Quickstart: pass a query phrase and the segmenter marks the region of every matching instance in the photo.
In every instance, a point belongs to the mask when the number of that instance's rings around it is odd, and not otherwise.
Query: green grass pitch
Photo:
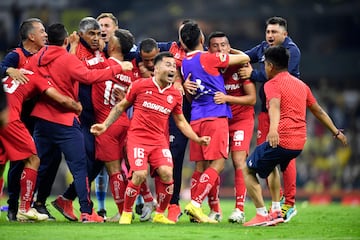
[[[84,239],[88,240],[95,239],[100,240],[115,239],[119,239],[123,240],[128,239],[135,240],[139,239],[150,240],[154,239],[159,240],[172,240],[179,239],[183,240],[214,239],[264,239],[268,240],[273,239],[346,239],[360,239],[360,206],[343,206],[338,203],[333,203],[329,205],[310,205],[307,201],[297,202],[298,214],[288,223],[280,224],[273,227],[244,227],[239,224],[228,223],[227,218],[230,214],[234,205],[234,200],[222,200],[221,205],[223,212],[223,220],[218,224],[203,224],[189,223],[188,217],[184,214],[176,225],[168,225],[154,224],[150,222],[140,223],[137,214],[134,222],[130,225],[126,226],[108,222],[99,224],[90,223],[86,224],[70,222],[64,218],[49,204],[49,209],[56,218],[57,222],[19,223],[9,223],[6,219],[6,212],[2,212],[0,219],[0,240],[4,239],[13,240],[26,240],[30,239],[39,240],[80,240]],[[255,209],[251,201],[248,200],[245,207],[246,218],[249,220],[255,215]],[[116,212],[116,207],[109,196],[106,203],[109,217],[113,216]],[[204,202],[203,207],[205,214],[209,211],[207,206]],[[183,201],[181,204],[182,208],[187,204]],[[73,204],[78,210],[78,203]],[[4,204],[4,199],[0,202]]]

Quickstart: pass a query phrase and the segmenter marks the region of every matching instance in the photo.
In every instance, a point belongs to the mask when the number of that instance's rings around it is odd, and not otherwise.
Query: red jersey
[[[186,57],[186,53],[184,48],[178,43],[177,42],[173,42],[170,47],[169,52],[173,54],[176,62],[176,66],[179,68],[180,68],[182,64],[182,60]]]
[[[303,149],[306,139],[306,108],[316,103],[316,100],[308,86],[302,81],[293,76],[287,72],[281,72],[264,84],[264,88],[266,96],[266,104],[269,109],[269,102],[272,98],[276,98],[280,99],[280,120],[278,128],[279,137],[280,141],[279,145],[284,148],[292,150],[299,150]]]
[[[168,121],[171,113],[178,114],[182,114],[182,96],[178,90],[177,91],[172,84],[162,89],[158,85],[155,81],[154,77],[150,78],[143,78],[133,82],[128,91],[126,97],[127,100],[133,104],[134,111],[127,137],[134,142],[140,142],[147,145],[169,144],[166,135],[168,131]]]
[[[40,94],[52,86],[52,84],[48,81],[37,74],[26,74],[29,80],[28,84],[21,84],[17,81],[13,80],[10,76],[2,79],[5,93],[6,92],[7,97],[9,106],[9,123],[16,120],[20,120],[20,116],[22,109],[22,105],[24,101],[29,99],[33,97],[38,94]]]
[[[134,75],[132,71],[126,71],[116,75],[112,78],[106,81],[93,84],[92,89],[92,101],[94,106],[96,122],[103,122],[107,117],[112,108],[114,107],[117,102],[117,100],[114,95],[114,90],[118,88],[119,89],[127,93],[127,90],[130,85],[135,79]],[[119,64],[119,60],[114,58],[110,57],[107,62],[111,66]],[[120,118],[124,117],[128,120],[128,119],[125,111]],[[122,122],[127,125],[125,118],[118,123]],[[119,118],[117,121],[121,120]]]
[[[12,50],[15,52],[19,55],[19,60],[17,68],[21,68],[28,64],[28,63],[30,59],[33,55],[33,54],[26,55],[24,52],[23,48],[19,47]]]
[[[29,67],[32,71],[41,73],[39,74],[54,83],[54,87],[62,94],[70,97],[77,101],[78,97],[79,82],[90,84],[99,81],[104,81],[111,78],[116,74],[122,71],[121,65],[112,66],[107,69],[98,69],[90,70],[74,55],[67,52],[63,47],[50,45],[43,48],[35,55],[31,59],[29,63]],[[69,110],[52,105],[54,104],[49,104],[46,96],[42,95],[36,105],[31,115],[37,117],[53,122],[72,127],[74,119],[77,115]]]
[[[244,89],[244,85],[248,84],[252,84],[252,82],[248,79],[244,80],[240,79],[240,78],[237,72],[239,67],[239,66],[234,65],[236,66],[229,66],[223,74],[222,73],[224,80],[225,84],[225,88],[228,95],[234,96],[236,97],[245,95]],[[232,121],[239,119],[244,119],[253,118],[254,114],[254,107],[248,105],[230,104],[231,109],[232,113],[233,116]]]

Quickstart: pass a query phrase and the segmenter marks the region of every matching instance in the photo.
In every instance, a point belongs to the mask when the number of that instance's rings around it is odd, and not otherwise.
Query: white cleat
[[[16,216],[19,222],[20,221],[44,221],[48,219],[48,215],[39,213],[35,208],[31,208],[27,211],[22,210],[18,210],[18,212]]]
[[[229,222],[234,223],[239,223],[243,224],[245,221],[245,216],[244,212],[243,212],[237,208],[235,208],[233,212],[231,214],[228,219]]]

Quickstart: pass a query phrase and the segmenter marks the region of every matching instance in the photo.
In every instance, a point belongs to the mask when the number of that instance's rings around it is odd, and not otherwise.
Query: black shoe
[[[43,204],[38,202],[36,202],[33,204],[33,208],[35,208],[39,213],[48,215],[48,221],[56,221],[56,218],[55,217],[51,215],[46,206],[46,205]]]
[[[142,210],[144,206],[144,204],[143,203],[139,203],[141,204],[137,204],[135,207],[135,210],[136,214],[141,215],[142,215]]]
[[[97,214],[105,219],[103,220],[106,220],[106,210],[104,209],[99,209],[101,210],[97,211]]]
[[[9,207],[7,214],[7,219],[9,222],[13,222],[17,221],[17,216],[16,218],[17,212],[17,210],[15,209],[10,209]]]

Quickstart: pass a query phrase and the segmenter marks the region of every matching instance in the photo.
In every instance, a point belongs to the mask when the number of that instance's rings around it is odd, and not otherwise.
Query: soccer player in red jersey
[[[242,170],[245,166],[246,162],[246,158],[250,149],[250,143],[253,135],[254,125],[254,105],[256,102],[256,91],[255,84],[248,79],[244,80],[239,78],[238,71],[243,65],[235,65],[221,70],[225,83],[226,94],[221,92],[217,92],[214,97],[215,103],[221,104],[229,102],[233,117],[229,121],[229,139],[231,156],[235,172],[235,208],[227,220],[230,222],[244,223],[245,219],[244,210],[244,205],[246,197],[246,188],[243,176]],[[232,49],[229,43],[227,36],[222,32],[212,32],[209,36],[208,52],[237,53],[239,50]],[[221,218],[221,211],[218,199],[220,179],[219,177],[215,185],[210,191],[208,197],[209,205],[211,210],[209,217],[219,221]]]
[[[22,107],[24,101],[42,93],[54,102],[51,104],[57,104],[65,109],[69,112],[80,114],[82,107],[80,103],[76,102],[71,98],[60,94],[48,80],[30,72],[26,76],[29,81],[25,84],[20,84],[17,80],[7,77],[3,79],[4,88],[9,102],[9,124],[4,128],[0,130],[0,167],[4,168],[5,164],[8,159],[11,161],[24,161],[24,166],[20,183],[20,205],[16,217],[18,221],[26,221],[31,220],[40,221],[48,219],[48,215],[38,212],[35,208],[31,208],[32,199],[36,182],[38,168],[40,164],[40,160],[37,154],[35,144],[28,130],[25,125],[20,119]]]
[[[225,103],[218,104],[214,101],[214,97],[217,92],[226,93],[223,78],[219,70],[226,68],[230,65],[243,64],[249,62],[249,57],[245,54],[239,54],[215,53],[203,52],[204,35],[198,25],[195,22],[185,23],[180,32],[181,40],[189,51],[182,63],[182,74],[186,80],[196,86],[188,90],[184,83],[185,88],[191,95],[191,125],[198,134],[210,135],[212,138],[210,145],[205,147],[196,145],[190,140],[190,160],[195,162],[195,169],[191,181],[191,201],[185,208],[185,212],[191,217],[200,222],[204,222],[217,223],[217,221],[210,218],[204,214],[201,208],[201,204],[217,180],[225,164],[225,160],[228,156],[228,142],[229,136],[228,119],[232,117],[230,106]]]
[[[123,211],[124,195],[127,183],[127,179],[124,172],[121,168],[121,164],[124,157],[124,149],[126,141],[127,132],[130,122],[126,112],[123,113],[111,127],[104,134],[95,137],[95,159],[105,162],[105,166],[109,176],[109,183],[112,194],[118,209],[119,217]],[[104,82],[93,84],[92,93],[92,97],[95,113],[95,118],[96,122],[103,122],[117,102],[119,102],[124,96],[129,86],[135,79],[134,73],[130,70],[116,75],[115,77]],[[128,30],[118,29],[110,36],[107,48],[108,60],[109,65],[117,65],[119,61],[123,61],[125,55],[129,53],[134,43],[134,37]],[[121,99],[119,99],[118,94],[116,90],[122,93]]]
[[[127,149],[127,154],[130,166],[131,179],[127,185],[123,212],[119,222],[121,224],[130,224],[132,220],[132,207],[136,198],[139,193],[141,183],[147,178],[148,164],[151,166],[151,174],[155,179],[155,185],[158,204],[153,222],[168,224],[176,223],[165,217],[164,212],[167,208],[172,195],[173,183],[173,164],[167,134],[168,120],[171,113],[182,132],[193,141],[203,145],[207,145],[211,139],[207,136],[199,137],[192,129],[186,120],[182,113],[182,96],[178,90],[173,87],[176,71],[176,64],[172,54],[168,52],[162,52],[157,55],[154,61],[154,77],[140,79],[134,82],[130,87],[125,98],[112,109],[108,117],[103,123],[93,125],[90,131],[96,135],[103,133],[129,106],[134,105],[134,112],[128,132]]]
[[[268,80],[264,86],[266,98],[266,105],[268,110],[270,121],[269,132],[267,136],[267,141],[257,146],[253,152],[246,160],[247,165],[244,170],[244,175],[248,193],[254,203],[256,210],[256,216],[252,219],[244,224],[244,226],[264,226],[275,225],[284,221],[281,211],[279,191],[280,189],[280,177],[277,165],[279,164],[282,171],[286,168],[291,160],[300,154],[306,141],[306,111],[308,108],[316,118],[333,133],[334,137],[344,145],[347,145],[347,138],[334,124],[328,115],[317,102],[310,89],[306,84],[288,72],[289,52],[284,46],[276,46],[268,48],[265,52],[265,70]],[[262,195],[261,187],[257,175],[262,178],[268,178],[269,187],[272,199],[272,206],[269,214],[266,208]]]
[[[109,55],[107,53],[108,43],[114,32],[118,27],[118,19],[111,13],[101,13],[96,19],[100,25],[101,29],[101,37],[103,44],[100,40],[100,48],[103,48],[103,51],[108,59]],[[97,200],[98,209],[97,213],[102,217],[106,218],[105,200],[108,188],[109,177],[106,171],[105,167],[100,170],[100,171],[95,180],[95,192]],[[104,47],[101,45],[104,44]]]

